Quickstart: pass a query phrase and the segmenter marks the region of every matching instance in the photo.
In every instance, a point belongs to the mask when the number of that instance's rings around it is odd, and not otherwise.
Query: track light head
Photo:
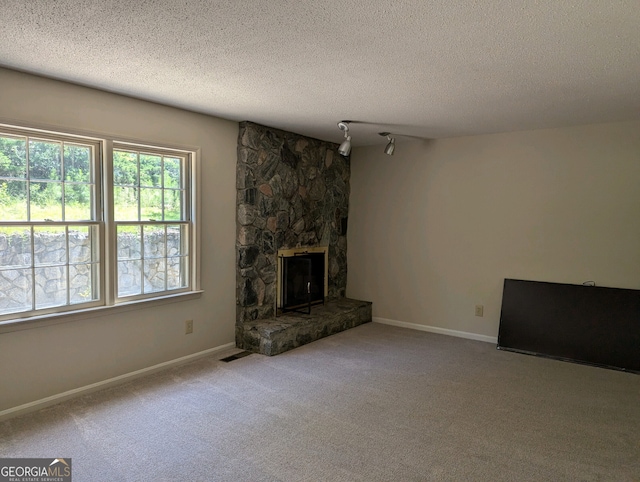
[[[346,157],[350,154],[351,146],[351,136],[347,136],[347,137],[342,143],[338,149],[339,154]]]
[[[395,138],[391,138],[390,136],[389,141],[389,142],[387,145],[384,150],[385,154],[389,155],[393,155],[394,154],[395,146]]]
[[[350,154],[351,146],[351,136],[348,134],[349,130],[349,121],[342,121],[337,123],[340,130],[344,132],[345,140],[341,144],[338,149],[339,154],[345,157]]]
[[[388,155],[393,155],[395,148],[395,138],[391,137],[391,133],[387,132],[383,132],[379,133],[379,135],[387,137],[389,141],[384,150],[384,153]]]

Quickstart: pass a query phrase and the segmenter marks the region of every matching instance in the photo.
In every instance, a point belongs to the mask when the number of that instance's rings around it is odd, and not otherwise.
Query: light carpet
[[[74,481],[317,481],[539,480],[640,480],[640,376],[632,374],[500,351],[486,343],[370,323],[274,357],[253,355],[228,363],[217,360],[234,352],[210,357],[0,423],[0,457],[72,457]]]

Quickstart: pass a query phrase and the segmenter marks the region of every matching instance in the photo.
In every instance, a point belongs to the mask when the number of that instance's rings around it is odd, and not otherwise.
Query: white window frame
[[[153,146],[129,142],[115,141],[111,143],[111,153],[109,157],[109,171],[111,176],[109,183],[113,187],[113,150],[129,150],[161,155],[174,154],[185,159],[184,170],[182,174],[185,178],[183,182],[185,191],[183,211],[185,216],[185,220],[175,221],[167,221],[163,220],[157,221],[144,220],[132,221],[115,221],[114,216],[115,210],[113,196],[113,189],[107,190],[111,193],[109,218],[110,234],[110,241],[114,262],[110,264],[114,271],[112,278],[115,284],[112,288],[114,304],[159,297],[167,295],[194,291],[194,280],[192,273],[194,267],[191,260],[196,248],[194,244],[194,221],[195,217],[193,197],[192,193],[193,187],[194,158],[196,153],[173,148]],[[118,296],[117,255],[117,225],[124,225],[157,226],[169,224],[179,224],[186,225],[188,244],[187,267],[187,286],[183,288],[154,292],[122,296]]]
[[[147,142],[135,139],[82,132],[71,129],[62,129],[21,124],[0,122],[0,131],[10,135],[36,137],[95,145],[94,176],[95,188],[94,221],[63,222],[61,223],[89,225],[97,224],[99,232],[99,300],[90,302],[0,315],[0,332],[13,331],[26,322],[36,322],[45,321],[60,322],[61,317],[72,318],[92,313],[96,310],[135,307],[141,304],[149,305],[190,299],[202,292],[200,288],[200,251],[198,221],[199,221],[200,149],[196,147]],[[113,155],[114,145],[123,148],[173,152],[186,158],[185,165],[185,211],[188,223],[188,277],[186,287],[178,289],[118,298],[117,293],[117,278],[116,225],[114,220],[113,189]],[[173,224],[164,220],[161,224]],[[42,222],[43,225],[58,224]]]

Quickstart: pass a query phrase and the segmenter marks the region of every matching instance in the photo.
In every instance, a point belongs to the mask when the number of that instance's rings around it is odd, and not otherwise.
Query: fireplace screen
[[[287,257],[281,257],[282,266],[281,273],[282,277],[281,282],[281,303],[282,311],[299,311],[304,308],[310,313],[311,305],[324,303],[324,268],[325,257],[323,253],[306,253]]]

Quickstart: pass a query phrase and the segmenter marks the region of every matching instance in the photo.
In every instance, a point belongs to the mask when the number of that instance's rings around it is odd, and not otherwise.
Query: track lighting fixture
[[[351,136],[348,134],[349,130],[349,121],[342,121],[337,123],[340,130],[344,132],[345,139],[339,147],[338,150],[339,154],[346,157],[350,154],[351,148]]]
[[[351,123],[362,124],[372,124],[368,122],[344,120],[337,123],[338,127],[344,134],[344,139],[338,149],[339,154],[345,157],[349,156],[351,149],[351,137],[349,134],[349,126]],[[417,139],[426,140],[425,138],[404,134],[396,134],[388,132],[379,132],[378,134],[383,137],[386,137],[388,141],[384,149],[384,154],[391,156],[395,153],[396,140],[397,136]]]
[[[388,155],[392,155],[394,154],[395,146],[395,138],[391,136],[392,135],[388,132],[382,132],[378,135],[385,136],[386,136],[388,140],[389,141],[384,150],[384,153]]]

